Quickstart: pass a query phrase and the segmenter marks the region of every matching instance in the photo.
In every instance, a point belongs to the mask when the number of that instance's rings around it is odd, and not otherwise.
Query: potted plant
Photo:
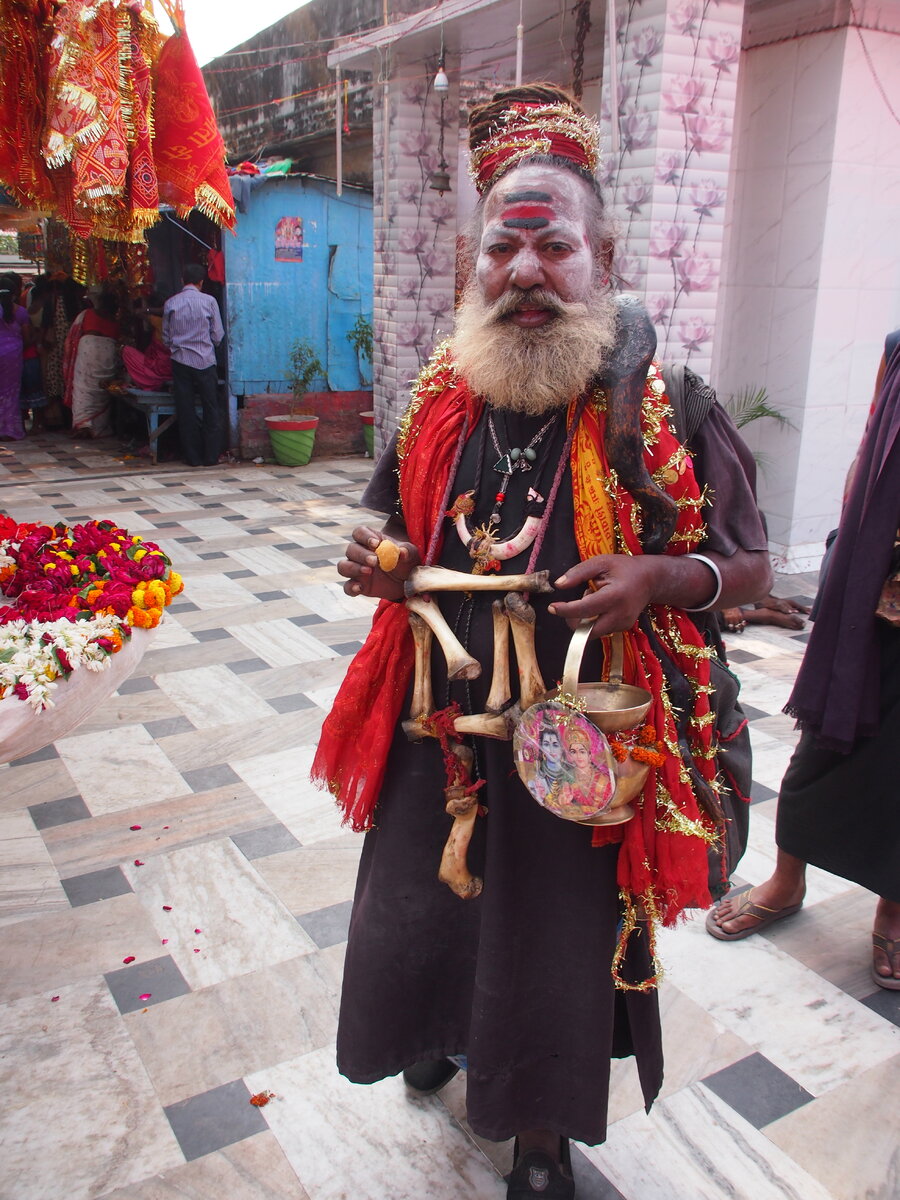
[[[371,386],[371,366],[373,354],[373,329],[371,321],[361,312],[347,334],[347,339],[357,352],[358,366],[361,381],[364,386]],[[374,410],[361,412],[360,417],[363,425],[366,453],[371,458],[374,454]]]
[[[290,352],[287,379],[291,386],[292,401],[289,413],[284,415],[270,415],[265,418],[275,459],[282,465],[306,465],[311,458],[319,417],[302,411],[301,403],[316,378],[324,375],[324,369],[311,343],[304,339],[298,339],[293,345]]]

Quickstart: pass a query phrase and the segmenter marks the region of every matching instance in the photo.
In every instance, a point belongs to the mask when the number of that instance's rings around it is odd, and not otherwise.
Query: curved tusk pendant
[[[510,540],[503,542],[495,542],[491,548],[491,553],[494,558],[503,561],[515,557],[533,543],[541,524],[541,518],[533,515],[527,518],[518,533]]]

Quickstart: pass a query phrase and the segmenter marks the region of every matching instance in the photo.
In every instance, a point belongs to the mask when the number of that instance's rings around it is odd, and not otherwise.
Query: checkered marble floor
[[[0,446],[0,505],[23,521],[111,517],[165,547],[187,584],[135,673],[104,708],[69,736],[0,770],[0,913],[4,946],[0,993],[4,1117],[0,1134],[0,1198],[267,1200],[502,1199],[512,1147],[482,1143],[466,1128],[463,1074],[434,1099],[410,1100],[398,1078],[359,1088],[336,1075],[333,1046],[340,973],[360,839],[342,829],[329,798],[311,788],[306,776],[323,716],[371,618],[371,602],[344,597],[334,572],[372,464],[364,459],[317,460],[301,470],[243,464],[196,470],[115,456],[115,446],[46,437]],[[841,880],[813,870],[804,911],[762,935],[729,945],[707,937],[701,917],[662,937],[666,1089],[647,1117],[631,1061],[614,1063],[609,1141],[574,1153],[579,1200],[896,1200],[900,1193],[896,1105],[900,1049],[900,995],[874,987],[867,972],[873,897]],[[775,796],[796,736],[782,711],[807,635],[752,626],[728,641],[748,707],[756,756],[751,843],[740,877],[759,882],[772,866]],[[778,581],[780,595],[810,594],[814,580],[796,576]],[[261,1090],[278,1097],[261,1109],[248,1103]]]

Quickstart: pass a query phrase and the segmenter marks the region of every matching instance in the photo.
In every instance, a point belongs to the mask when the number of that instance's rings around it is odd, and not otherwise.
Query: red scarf
[[[701,813],[677,749],[677,735],[661,667],[644,633],[635,625],[626,635],[627,681],[649,689],[654,696],[652,721],[668,752],[664,766],[650,771],[637,818],[616,829],[593,831],[595,844],[620,839],[619,882],[631,917],[639,900],[648,914],[670,925],[687,906],[709,906],[706,845],[713,835],[713,824]],[[377,609],[369,637],[352,662],[323,729],[312,769],[312,778],[336,795],[346,823],[358,831],[370,828],[385,772],[387,757],[412,671],[412,645],[405,605],[383,601]],[[409,537],[425,559],[431,534],[439,522],[463,429],[472,432],[482,407],[454,371],[446,349],[438,353],[420,377],[402,425],[399,446],[401,499]],[[614,486],[611,499],[614,528],[603,528],[602,511],[610,512],[610,501],[592,503],[590,490],[609,475],[604,444],[605,413],[599,404],[587,405],[571,449],[576,538],[582,559],[613,550],[640,555],[640,511],[629,493]],[[682,554],[697,548],[704,535],[700,512],[702,501],[690,460],[666,424],[667,402],[652,368],[645,394],[643,425],[648,469],[679,504],[679,521],[667,553]],[[691,619],[681,610],[657,604],[649,609],[656,635],[697,696],[689,737],[699,773],[710,782],[715,777],[708,695],[710,654]],[[432,559],[439,553],[440,542],[432,548]]]

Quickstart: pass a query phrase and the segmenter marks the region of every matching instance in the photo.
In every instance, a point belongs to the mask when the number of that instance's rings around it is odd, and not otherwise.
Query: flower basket
[[[26,701],[12,695],[0,702],[0,763],[9,762],[35,752],[54,741],[69,734],[107,700],[134,671],[155,634],[155,630],[134,629],[131,637],[119,652],[104,659],[102,670],[78,669],[60,685],[55,694],[53,707],[37,711]]]
[[[374,421],[375,417],[374,410],[370,410],[360,414],[363,430],[365,445],[365,452],[368,457],[374,457]]]
[[[18,523],[0,512],[0,763],[28,754],[73,730],[127,678],[140,660],[165,609],[183,589],[183,581],[160,548],[107,521],[92,521],[76,526]]]
[[[283,416],[276,415],[266,416],[265,420],[276,461],[281,465],[300,466],[308,464],[312,454],[319,418],[316,416],[287,414]]]

